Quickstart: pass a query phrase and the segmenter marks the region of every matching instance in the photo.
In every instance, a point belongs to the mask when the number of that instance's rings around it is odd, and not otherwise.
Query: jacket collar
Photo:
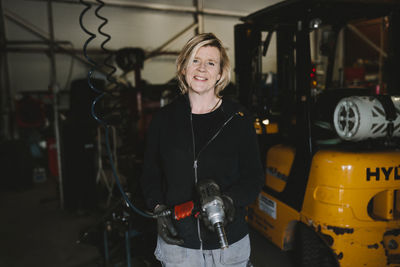
[[[239,103],[236,102],[232,100],[227,97],[222,97],[222,102],[220,107],[225,115],[225,117],[229,117],[235,113],[239,112],[240,111],[244,112],[243,111]],[[187,111],[187,112],[191,112],[190,101],[187,93],[182,95],[180,95],[178,100]]]

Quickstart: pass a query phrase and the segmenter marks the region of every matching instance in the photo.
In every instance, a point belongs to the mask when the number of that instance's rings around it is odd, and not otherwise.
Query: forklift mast
[[[260,52],[261,32],[250,24],[239,24],[234,27],[235,57],[235,69],[236,81],[238,89],[238,99],[241,104],[250,110],[252,106],[252,96],[255,91],[256,85],[261,76],[260,57]]]

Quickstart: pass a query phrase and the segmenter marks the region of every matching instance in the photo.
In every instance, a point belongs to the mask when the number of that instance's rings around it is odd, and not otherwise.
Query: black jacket
[[[229,244],[236,242],[245,236],[249,232],[245,221],[246,206],[254,202],[259,193],[264,182],[264,176],[261,164],[256,134],[252,124],[252,120],[241,110],[240,105],[224,98],[220,106],[225,118],[225,124],[219,133],[201,152],[198,156],[197,163],[198,180],[207,179],[212,179],[220,186],[222,193],[230,196],[233,200],[236,212],[234,221],[225,227]],[[143,192],[148,206],[151,210],[158,204],[164,204],[171,207],[195,199],[195,179],[191,116],[191,111],[187,95],[179,97],[174,101],[161,109],[153,118],[148,130],[143,172],[141,181]],[[197,221],[193,216],[175,222],[179,235],[185,242],[183,246],[190,248],[200,248],[197,225]],[[201,237],[203,244],[203,249],[215,249],[219,247],[217,235],[201,227]]]

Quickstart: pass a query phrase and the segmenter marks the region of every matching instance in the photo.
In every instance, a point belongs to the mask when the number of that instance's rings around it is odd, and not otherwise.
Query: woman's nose
[[[198,67],[199,70],[204,71],[206,70],[206,63],[200,63]]]

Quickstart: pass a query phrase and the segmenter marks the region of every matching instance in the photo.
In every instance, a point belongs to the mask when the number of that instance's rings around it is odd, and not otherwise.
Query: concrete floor
[[[98,223],[99,214],[81,214],[68,212],[59,208],[58,196],[54,181],[48,180],[43,183],[35,183],[31,188],[15,192],[0,192],[0,267],[88,267],[103,266],[102,261],[103,257],[96,246],[77,242],[84,230],[91,228]],[[252,247],[251,261],[255,267],[292,267],[286,254],[281,251],[252,229],[250,235]],[[136,247],[142,254],[146,246],[142,244],[132,244],[134,253]],[[144,266],[133,261],[131,266]],[[152,255],[152,248],[148,248],[148,253]],[[126,266],[125,263],[117,266]]]

